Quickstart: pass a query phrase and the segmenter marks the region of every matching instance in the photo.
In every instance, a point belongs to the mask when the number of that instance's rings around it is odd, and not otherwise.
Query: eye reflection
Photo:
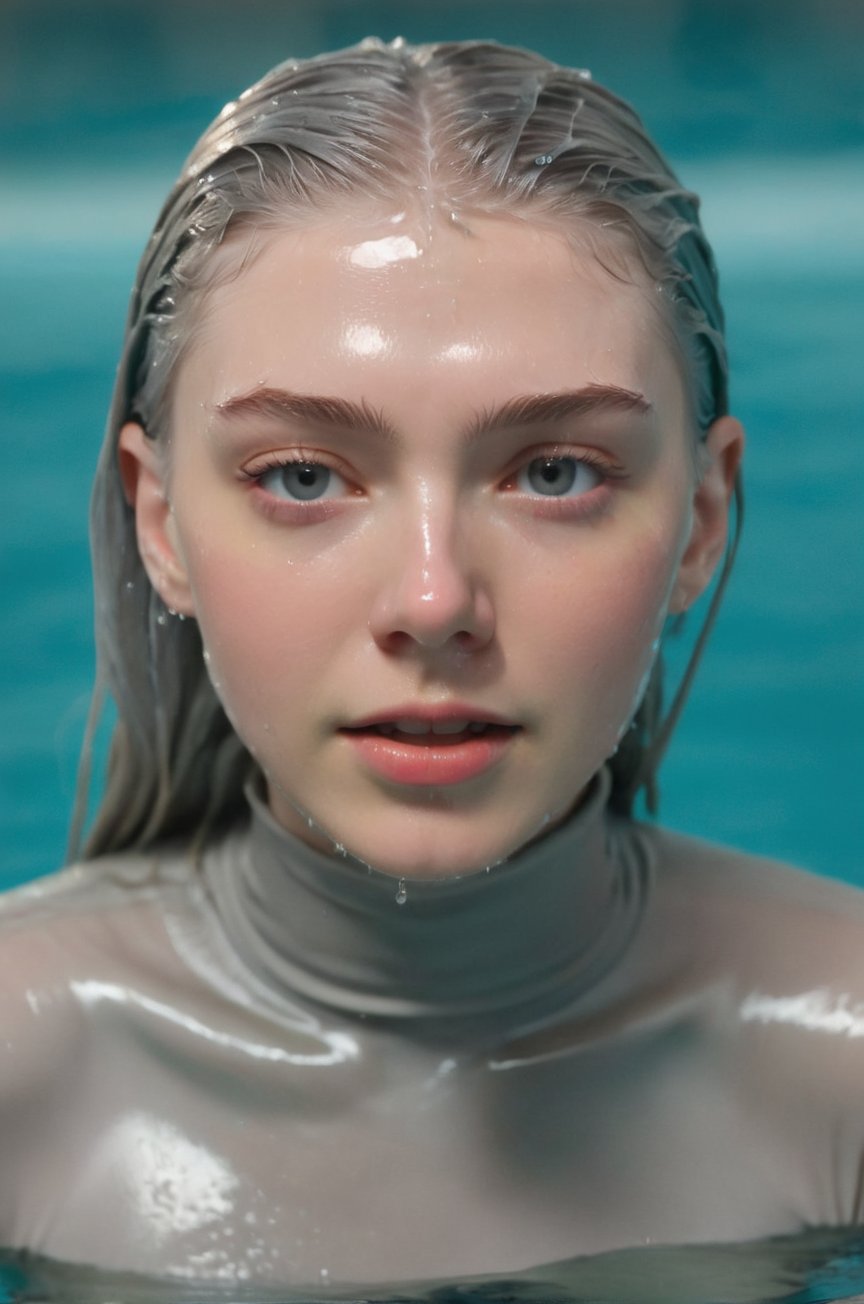
[[[547,496],[577,495],[589,492],[600,483],[601,477],[598,471],[586,462],[570,456],[533,458],[516,478],[516,488],[522,492],[531,492]]]

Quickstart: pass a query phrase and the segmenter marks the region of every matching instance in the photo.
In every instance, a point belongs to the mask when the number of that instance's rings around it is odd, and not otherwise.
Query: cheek
[[[566,567],[557,567],[544,587],[534,586],[524,606],[523,628],[538,631],[536,654],[538,667],[548,683],[567,687],[580,698],[581,709],[604,714],[619,725],[635,706],[633,701],[654,658],[656,641],[661,633],[677,562],[677,551],[673,540],[643,536],[639,548],[619,554],[617,549],[604,549],[596,557],[574,556]]]
[[[196,615],[202,634],[211,680],[236,729],[248,741],[278,718],[280,706],[307,699],[352,616],[356,618],[350,589],[335,583],[331,565],[296,565],[283,554],[269,558],[261,547],[251,553],[220,546],[199,554],[189,567]]]

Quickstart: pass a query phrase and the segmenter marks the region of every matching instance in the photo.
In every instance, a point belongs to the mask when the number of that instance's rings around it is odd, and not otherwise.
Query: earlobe
[[[693,521],[690,536],[680,564],[669,607],[670,614],[681,614],[692,605],[707,587],[723,555],[727,540],[730,507],[743,454],[745,438],[741,422],[730,416],[723,416],[712,424],[704,441],[704,461],[703,471],[693,493]]]
[[[194,605],[165,483],[164,457],[156,442],[148,438],[140,424],[129,422],[121,429],[118,445],[118,457],[121,477],[126,498],[135,513],[138,550],[151,583],[168,608],[185,615],[194,615]]]

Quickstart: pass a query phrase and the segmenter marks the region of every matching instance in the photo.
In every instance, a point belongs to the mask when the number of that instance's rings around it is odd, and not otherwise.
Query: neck
[[[245,962],[279,995],[304,998],[346,1014],[424,1024],[460,1021],[526,1026],[544,1022],[593,984],[621,952],[637,922],[641,901],[634,885],[638,872],[621,851],[606,818],[609,779],[602,771],[571,818],[510,859],[488,871],[456,878],[402,882],[347,857],[334,858],[312,849],[279,826],[254,790],[248,793],[253,819],[240,853],[210,857],[207,873],[226,931]]]

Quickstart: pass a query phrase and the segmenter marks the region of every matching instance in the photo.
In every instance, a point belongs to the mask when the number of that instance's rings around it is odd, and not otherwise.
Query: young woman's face
[[[667,610],[687,604],[704,581],[696,561],[692,438],[683,386],[648,287],[612,278],[590,253],[577,254],[562,234],[511,218],[471,218],[466,225],[432,225],[398,214],[276,235],[238,277],[211,293],[196,341],[180,372],[174,407],[162,537],[147,540],[147,513],[138,511],[143,550],[166,601],[198,619],[213,683],[234,726],[263,768],[274,817],[305,840],[331,850],[335,843],[393,876],[434,876],[474,872],[510,854],[567,813],[616,745],[636,708]]]

